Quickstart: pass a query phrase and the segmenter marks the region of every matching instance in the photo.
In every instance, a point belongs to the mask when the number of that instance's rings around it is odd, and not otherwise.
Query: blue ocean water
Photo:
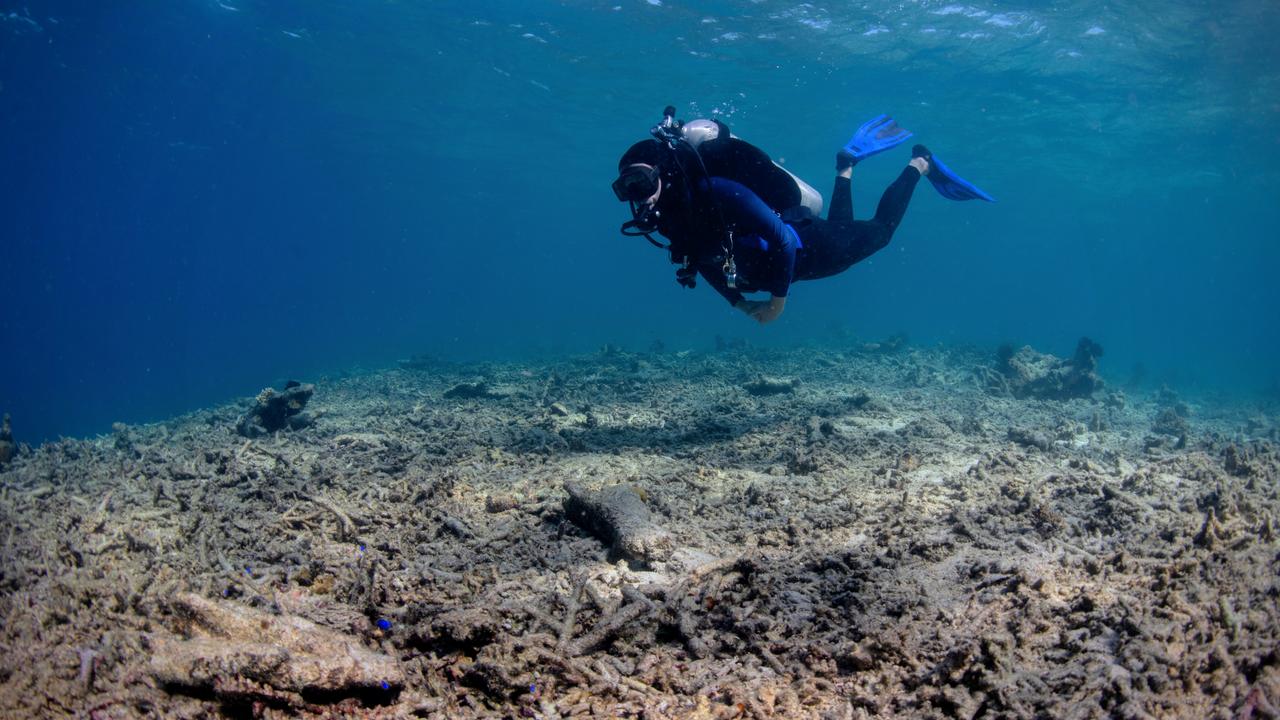
[[[254,393],[267,384],[383,365],[417,352],[453,359],[510,358],[590,350],[604,344],[704,349],[714,335],[782,346],[906,332],[915,343],[1024,343],[1065,356],[1083,334],[1104,345],[1103,375],[1122,383],[1141,362],[1151,382],[1262,398],[1280,383],[1277,221],[1280,217],[1280,6],[1273,2],[847,3],[646,1],[552,2],[175,0],[163,3],[0,1],[0,410],[13,414],[16,437],[27,442],[107,431],[112,421],[143,422]],[[891,246],[839,277],[795,286],[781,321],[758,328],[707,288],[681,289],[661,252],[616,232],[626,213],[609,191],[619,153],[646,133],[668,103],[686,119],[714,115],[828,195],[833,153],[862,120],[887,111],[960,172],[1000,199],[996,205],[947,202],[922,183]],[[864,217],[909,156],[905,146],[857,167],[854,210]]]

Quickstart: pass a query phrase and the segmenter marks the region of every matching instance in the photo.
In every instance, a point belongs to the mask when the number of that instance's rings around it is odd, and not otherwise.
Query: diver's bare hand
[[[744,300],[739,302],[736,307],[762,324],[767,324],[777,319],[785,309],[786,297],[774,297],[767,301],[760,301]]]

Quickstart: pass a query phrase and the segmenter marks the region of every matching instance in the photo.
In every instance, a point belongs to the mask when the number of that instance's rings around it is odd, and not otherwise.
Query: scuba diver
[[[613,190],[619,201],[628,202],[633,216],[621,226],[623,235],[640,236],[669,253],[680,285],[693,289],[699,274],[734,307],[763,324],[777,319],[784,311],[791,283],[834,276],[885,247],[901,222],[918,180],[927,177],[942,196],[952,200],[995,199],[946,168],[923,144],[914,146],[909,164],[883,194],[872,220],[853,220],[851,173],[856,163],[903,143],[913,135],[885,114],[866,122],[837,154],[835,184],[828,218],[821,220],[822,198],[817,191],[772,161],[763,151],[733,136],[725,124],[717,120],[696,120],[685,123],[675,119],[675,108],[667,106],[663,121],[650,131],[654,138],[633,144],[621,157]],[[743,293],[769,292],[770,300],[750,300]],[[655,231],[668,240],[666,245],[654,239]]]

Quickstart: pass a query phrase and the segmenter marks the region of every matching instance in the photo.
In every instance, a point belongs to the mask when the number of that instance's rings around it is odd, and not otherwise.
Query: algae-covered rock
[[[0,426],[0,467],[4,466],[13,458],[16,453],[17,447],[12,437],[11,422],[10,416],[6,413]]]
[[[1158,413],[1153,422],[1152,429],[1154,433],[1176,436],[1186,436],[1190,431],[1190,425],[1186,418],[1171,408],[1165,408]]]
[[[795,379],[777,378],[765,376],[758,376],[757,378],[744,384],[744,389],[750,394],[756,396],[763,396],[779,394],[792,393],[799,387],[799,380]]]
[[[271,614],[228,601],[215,601],[189,593],[176,596],[172,605],[184,638],[161,634],[152,638],[151,674],[163,684],[217,692],[247,682],[258,685],[260,695],[277,700],[289,698],[271,692],[346,695],[379,688],[399,688],[405,683],[404,673],[395,658],[369,649],[356,637],[340,633],[296,616]]]
[[[566,515],[571,521],[597,537],[629,559],[642,563],[665,561],[674,550],[674,542],[669,532],[652,521],[649,509],[635,489],[626,485],[614,485],[598,491],[589,491],[576,482],[571,481],[564,483],[568,496],[564,503]]]
[[[1097,373],[1098,359],[1104,354],[1101,346],[1088,338],[1081,338],[1072,359],[1064,360],[1051,355],[1038,352],[1027,345],[1015,352],[1010,345],[1002,346],[997,353],[997,367],[1009,392],[1018,398],[1058,399],[1085,398],[1102,388],[1104,383]]]
[[[250,438],[260,437],[284,429],[300,429],[309,426],[313,421],[312,417],[302,411],[314,392],[314,385],[290,380],[286,385],[284,390],[280,392],[268,387],[260,392],[253,405],[241,418],[237,424],[237,430],[240,435]]]
[[[487,380],[475,380],[477,381],[459,383],[444,392],[442,397],[448,399],[489,399],[503,397],[500,393],[494,392]]]
[[[1023,428],[1010,428],[1008,432],[1008,438],[1017,444],[1029,447],[1034,447],[1046,452],[1052,449],[1053,444],[1051,439],[1043,433]]]

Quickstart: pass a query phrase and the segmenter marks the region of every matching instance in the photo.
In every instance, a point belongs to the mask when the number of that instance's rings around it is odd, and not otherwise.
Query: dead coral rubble
[[[62,440],[13,457],[0,480],[0,717],[352,718],[641,717],[651,720],[734,718],[1262,718],[1280,702],[1280,533],[1280,449],[1246,428],[1258,405],[1196,395],[1196,420],[1181,446],[1145,446],[1160,405],[1151,393],[1134,393],[1123,405],[1087,398],[1026,402],[972,381],[975,366],[990,369],[990,352],[938,346],[891,354],[865,352],[851,342],[840,348],[636,354],[618,351],[530,364],[395,369],[323,382],[315,396],[316,423],[299,431],[246,440],[232,430],[241,407],[219,407],[89,440]],[[798,379],[804,391],[756,398],[739,381],[761,375]],[[440,402],[449,389],[483,375],[504,391],[497,397]]]

